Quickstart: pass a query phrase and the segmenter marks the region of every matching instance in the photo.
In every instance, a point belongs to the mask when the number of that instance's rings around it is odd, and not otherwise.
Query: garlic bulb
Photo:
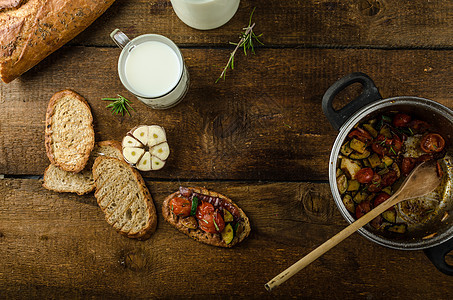
[[[142,171],[159,170],[165,165],[165,162],[170,153],[169,146],[167,142],[165,130],[161,126],[155,125],[148,126],[146,125],[141,125],[134,128],[123,138],[122,145],[122,151],[124,159],[133,166]]]

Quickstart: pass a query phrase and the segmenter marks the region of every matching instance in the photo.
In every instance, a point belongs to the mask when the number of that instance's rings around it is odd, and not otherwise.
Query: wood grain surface
[[[116,72],[116,63],[120,50],[115,48],[70,47],[62,49],[38,66],[10,84],[2,86],[0,109],[0,174],[42,174],[48,163],[44,147],[45,108],[54,92],[67,88],[73,89],[86,98],[93,110],[96,140],[116,139],[121,141],[128,130],[139,124],[159,124],[166,129],[172,153],[165,168],[158,172],[149,172],[144,176],[170,179],[187,178],[201,179],[268,180],[327,180],[328,156],[337,133],[332,129],[321,109],[321,99],[327,88],[343,75],[361,70],[373,78],[384,98],[404,95],[426,97],[453,108],[452,86],[453,78],[452,65],[453,55],[452,51],[414,50],[305,49],[286,49],[283,56],[280,49],[260,49],[256,55],[236,60],[236,68],[228,73],[226,81],[214,82],[222,70],[221,64],[228,59],[228,50],[206,49],[182,49],[192,78],[190,90],[181,104],[172,109],[163,111],[150,110],[123,87]],[[101,98],[114,96],[118,93],[132,100],[135,111],[131,117],[112,116]],[[97,72],[79,71],[92,69]]]
[[[286,0],[282,1],[268,0],[242,0],[238,11],[230,22],[220,28],[208,31],[198,31],[187,26],[176,17],[169,0],[116,0],[112,7],[87,30],[73,40],[70,44],[77,45],[114,45],[108,34],[118,27],[131,37],[146,33],[157,33],[167,36],[182,46],[219,46],[228,47],[228,41],[236,41],[242,28],[248,24],[251,11],[256,8],[253,20],[256,24],[256,33],[263,33],[263,40],[267,46],[291,46],[302,45],[306,47],[329,47],[418,48],[451,48],[453,44],[453,34],[452,21],[453,3],[449,0],[424,1],[402,0],[309,0]]]
[[[435,270],[421,251],[410,252],[391,250],[377,245],[356,234],[335,248],[271,293],[266,292],[263,285],[275,275],[343,228],[346,224],[333,204],[327,184],[299,183],[190,182],[190,185],[201,185],[228,195],[248,214],[252,225],[252,233],[244,242],[232,249],[221,249],[199,243],[182,234],[165,222],[161,216],[161,206],[165,196],[180,187],[178,183],[149,181],[148,185],[158,210],[159,217],[157,231],[149,240],[142,242],[129,239],[119,235],[105,222],[104,217],[93,196],[77,196],[50,192],[42,188],[38,180],[16,179],[0,180],[0,285],[3,297],[39,297],[53,295],[60,297],[145,298],[211,298],[215,295],[221,298],[266,298],[295,297],[299,298],[370,299],[394,298],[409,299],[447,299],[453,289],[453,282],[449,277]],[[335,290],[335,295],[330,294],[329,290]]]
[[[202,32],[188,27],[177,18],[169,0],[117,0],[106,12],[81,34],[12,83],[0,86],[0,299],[84,299],[89,298],[126,299],[149,298],[180,299],[244,298],[249,299],[453,299],[453,280],[436,269],[421,251],[401,251],[384,248],[356,233],[269,294],[263,284],[348,225],[334,204],[328,181],[328,159],[337,134],[321,111],[321,99],[327,88],[344,75],[359,71],[371,76],[383,98],[406,95],[429,98],[453,109],[453,0],[397,0],[242,0],[238,11],[229,23],[217,29]],[[72,88],[86,98],[93,112],[96,140],[121,140],[128,130],[139,124],[159,124],[165,128],[172,153],[161,171],[143,173],[158,210],[158,229],[149,240],[142,242],[128,239],[116,233],[107,223],[93,195],[80,196],[56,193],[44,189],[39,179],[48,165],[44,144],[45,109],[53,93],[66,88]],[[167,36],[180,46],[191,77],[190,89],[184,100],[174,108],[162,111],[148,109],[121,85],[117,72],[117,62],[120,52],[108,35],[118,27],[131,38],[146,33],[158,33]],[[201,185],[230,197],[245,211],[251,220],[252,233],[244,242],[231,249],[220,249],[195,242],[171,227],[161,217],[161,205],[165,197],[181,185]],[[243,27],[247,25],[253,8],[256,34],[264,33],[254,55],[237,54],[234,70],[229,70],[225,81],[214,83],[226,63]],[[117,96],[118,93],[132,100],[132,116],[113,116],[100,98]],[[361,88],[355,84],[339,95],[335,103],[337,109],[360,94]],[[452,265],[453,255],[451,251],[446,258]]]

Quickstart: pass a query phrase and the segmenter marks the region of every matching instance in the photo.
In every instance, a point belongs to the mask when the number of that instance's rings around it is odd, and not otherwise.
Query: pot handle
[[[444,274],[453,276],[453,266],[446,263],[445,256],[451,251],[453,251],[453,238],[451,238],[440,245],[425,249],[424,251],[425,255],[429,258],[436,268]]]
[[[322,102],[322,108],[324,113],[335,130],[339,130],[346,120],[353,115],[356,111],[374,101],[382,99],[380,94],[372,79],[365,74],[360,72],[354,72],[340,79],[328,88],[323,97]],[[332,103],[338,93],[350,85],[359,82],[363,87],[362,95],[360,95],[338,111],[334,110]]]

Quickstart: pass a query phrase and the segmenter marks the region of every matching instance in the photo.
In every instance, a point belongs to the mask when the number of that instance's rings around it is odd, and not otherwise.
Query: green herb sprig
[[[236,45],[236,48],[231,53],[228,61],[221,74],[215,82],[217,83],[222,77],[225,81],[226,73],[229,68],[234,69],[234,58],[236,53],[238,49],[242,47],[245,55],[247,55],[247,50],[250,50],[255,55],[254,44],[255,41],[262,45],[264,45],[259,39],[263,34],[256,35],[253,30],[255,23],[252,24],[252,17],[255,10],[254,7],[251,14],[249,19],[249,23],[247,27],[243,28],[244,32],[241,33],[239,42],[237,43],[229,42],[233,45]]]
[[[123,117],[125,111],[130,117],[129,108],[135,111],[131,105],[130,106],[130,101],[124,97],[118,94],[118,98],[103,98],[100,100],[106,101],[110,101],[112,102],[105,107],[107,108],[111,108],[112,115],[113,114],[120,114],[120,112]]]

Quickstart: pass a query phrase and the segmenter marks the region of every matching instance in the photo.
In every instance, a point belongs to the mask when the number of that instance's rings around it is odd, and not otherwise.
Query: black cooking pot
[[[345,219],[351,224],[355,219],[344,205],[337,186],[336,175],[341,147],[348,134],[355,125],[385,112],[394,111],[402,112],[423,120],[434,126],[445,139],[447,144],[451,148],[453,144],[453,111],[437,102],[425,98],[403,96],[386,99],[382,99],[373,81],[366,75],[362,73],[352,73],[335,82],[326,92],[323,97],[322,106],[324,113],[332,125],[339,133],[333,146],[329,163],[329,180],[332,193],[337,206]],[[453,158],[447,161],[448,172],[446,172],[445,186],[442,191],[442,204],[438,213],[439,217],[424,224],[417,224],[412,231],[402,235],[388,234],[376,230],[368,225],[361,228],[358,232],[368,239],[381,245],[391,248],[405,250],[418,250],[423,249],[426,255],[439,270],[448,275],[453,275],[453,266],[446,263],[445,257],[453,248],[453,198],[452,194],[453,172]],[[332,104],[338,93],[354,83],[360,83],[363,87],[361,95],[349,102],[346,106],[339,110],[335,110]]]

